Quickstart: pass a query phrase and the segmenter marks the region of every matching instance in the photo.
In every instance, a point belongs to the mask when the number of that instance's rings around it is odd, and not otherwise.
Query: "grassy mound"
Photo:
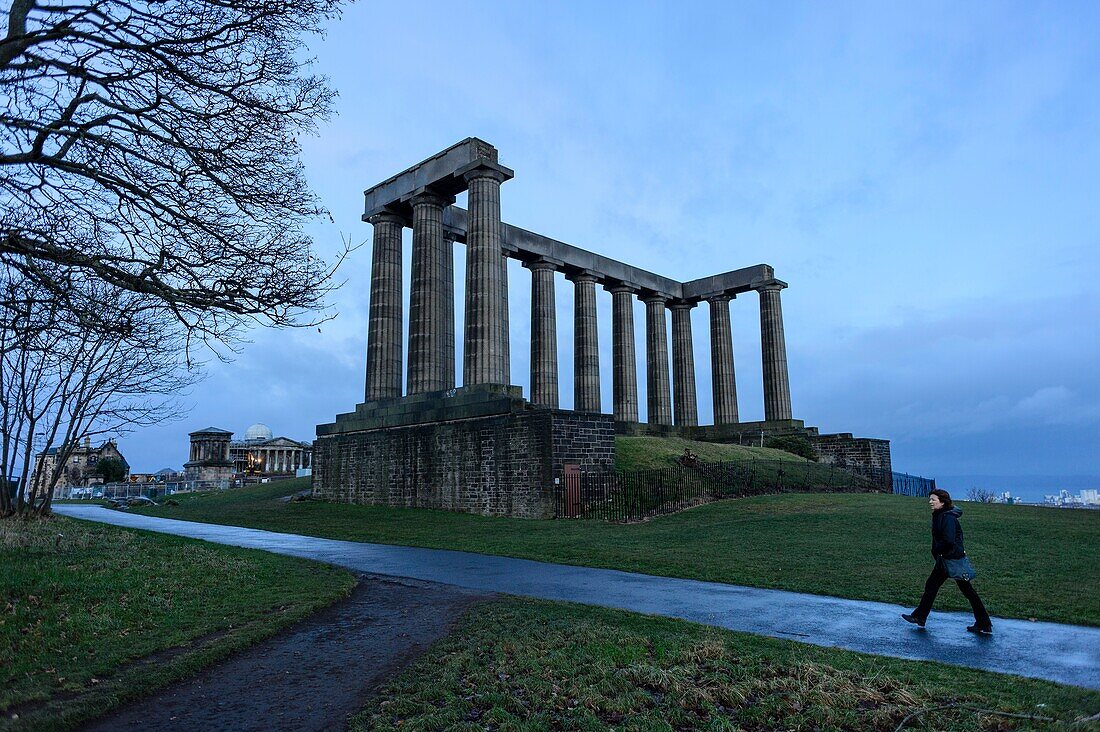
[[[803,458],[788,452],[776,449],[704,442],[675,437],[615,437],[615,469],[622,471],[647,470],[675,466],[686,448],[696,453],[702,462],[745,461],[751,460],[782,461],[810,463]]]

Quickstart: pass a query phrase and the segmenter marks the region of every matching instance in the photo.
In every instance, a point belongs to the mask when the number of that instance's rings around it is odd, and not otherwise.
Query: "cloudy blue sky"
[[[768,262],[790,286],[783,298],[795,417],[826,430],[891,439],[895,469],[928,475],[1100,475],[1100,284],[1100,5],[1086,2],[1030,3],[363,3],[351,7],[323,38],[309,41],[318,68],[339,92],[338,117],[305,142],[304,165],[335,223],[314,226],[318,249],[331,256],[343,237],[369,241],[370,226],[360,222],[363,189],[467,136],[493,143],[516,176],[501,189],[504,220],[681,280]],[[311,439],[315,425],[351,408],[362,398],[370,251],[367,245],[347,262],[332,306],[340,315],[319,330],[254,332],[232,364],[211,363],[208,378],[190,396],[186,419],[123,438],[123,450],[138,471],[183,464],[189,430],[213,424],[240,433],[257,420],[292,438]],[[731,304],[742,419],[762,418],[757,297],[748,294]],[[513,381],[528,386],[529,272],[515,265],[510,269]],[[571,287],[559,278],[559,355],[565,408],[571,406]],[[701,418],[711,418],[706,306],[693,310]],[[610,295],[599,292],[605,411],[610,411]],[[456,247],[456,268],[460,284],[464,249]]]

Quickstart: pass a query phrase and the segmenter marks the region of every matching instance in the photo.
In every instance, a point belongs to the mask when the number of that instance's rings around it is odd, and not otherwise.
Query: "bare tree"
[[[995,503],[997,500],[997,496],[993,490],[984,488],[972,487],[968,492],[968,500],[970,501],[984,503]]]
[[[0,265],[34,284],[85,327],[118,328],[87,297],[90,282],[146,296],[131,306],[169,312],[194,337],[224,341],[250,322],[280,326],[313,323],[331,285],[334,263],[326,264],[315,256],[303,224],[324,212],[304,181],[297,138],[329,115],[334,94],[320,77],[303,73],[301,35],[321,32],[321,24],[338,13],[340,0],[75,0],[66,3],[13,0],[7,10],[7,29],[0,50]],[[0,302],[0,308],[17,308],[18,303]]]
[[[0,516],[49,513],[54,486],[65,471],[74,448],[84,439],[117,434],[178,416],[178,397],[196,377],[183,363],[182,329],[169,308],[151,309],[144,296],[132,293],[112,302],[102,301],[101,316],[126,323],[124,335],[86,327],[53,299],[37,297],[42,285],[34,281],[8,281],[2,287],[9,302],[21,303],[17,321],[0,330],[0,470],[5,478],[19,476],[15,496],[0,490]],[[36,464],[36,455],[56,450],[55,460]],[[99,286],[105,292],[113,292],[108,285]]]

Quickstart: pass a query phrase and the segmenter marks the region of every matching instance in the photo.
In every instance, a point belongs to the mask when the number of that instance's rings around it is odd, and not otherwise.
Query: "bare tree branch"
[[[184,364],[183,330],[168,308],[151,308],[143,296],[131,293],[110,302],[99,300],[104,318],[126,322],[125,335],[87,327],[50,298],[39,296],[41,286],[32,280],[8,278],[0,283],[6,301],[22,303],[17,312],[20,319],[0,331],[0,474],[20,477],[14,501],[5,490],[0,498],[0,516],[49,512],[54,487],[65,471],[74,448],[87,438],[119,434],[180,416],[179,398],[198,376]],[[109,286],[98,282],[98,291],[85,291],[88,301],[113,292]],[[53,449],[57,453],[49,466],[40,457]]]
[[[33,282],[87,325],[108,326],[84,297],[67,294],[97,279],[116,291],[137,293],[171,313],[195,340],[227,342],[250,323],[285,326],[313,324],[325,318],[325,298],[335,285],[333,274],[349,248],[326,264],[314,252],[304,224],[326,213],[304,182],[298,138],[329,117],[334,94],[321,77],[303,73],[301,36],[321,32],[321,24],[338,13],[340,0],[93,0],[61,4],[14,0],[7,12],[7,32],[0,45],[0,265]]]

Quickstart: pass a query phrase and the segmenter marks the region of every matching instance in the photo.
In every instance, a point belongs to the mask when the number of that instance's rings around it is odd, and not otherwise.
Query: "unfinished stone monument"
[[[480,139],[469,138],[366,190],[364,219],[374,226],[365,398],[353,411],[317,427],[313,473],[314,494],[328,500],[464,511],[492,515],[547,517],[553,514],[555,487],[566,470],[611,470],[615,434],[679,434],[696,439],[725,442],[750,442],[772,435],[803,434],[815,442],[825,461],[845,461],[866,454],[872,475],[889,487],[889,449],[886,440],[857,440],[848,435],[821,436],[792,415],[780,293],[787,286],[769,265],[761,264],[682,283],[501,222],[500,187],[514,172],[499,163],[497,149]],[[759,295],[765,419],[761,422],[739,422],[729,306],[738,296],[755,291]],[[510,383],[507,258],[519,259],[531,273],[532,296],[529,399]],[[574,410],[559,408],[554,273],[561,271],[574,287]],[[702,302],[709,304],[714,425],[699,426],[690,310]],[[601,413],[596,285],[612,294],[613,414]],[[456,388],[453,246],[457,242],[466,246],[462,387]],[[645,304],[647,424],[639,423],[633,304],[635,296]],[[407,366],[403,375],[402,228],[413,228]],[[456,194],[467,191],[469,211],[454,206]],[[671,311],[671,379],[665,317]]]

